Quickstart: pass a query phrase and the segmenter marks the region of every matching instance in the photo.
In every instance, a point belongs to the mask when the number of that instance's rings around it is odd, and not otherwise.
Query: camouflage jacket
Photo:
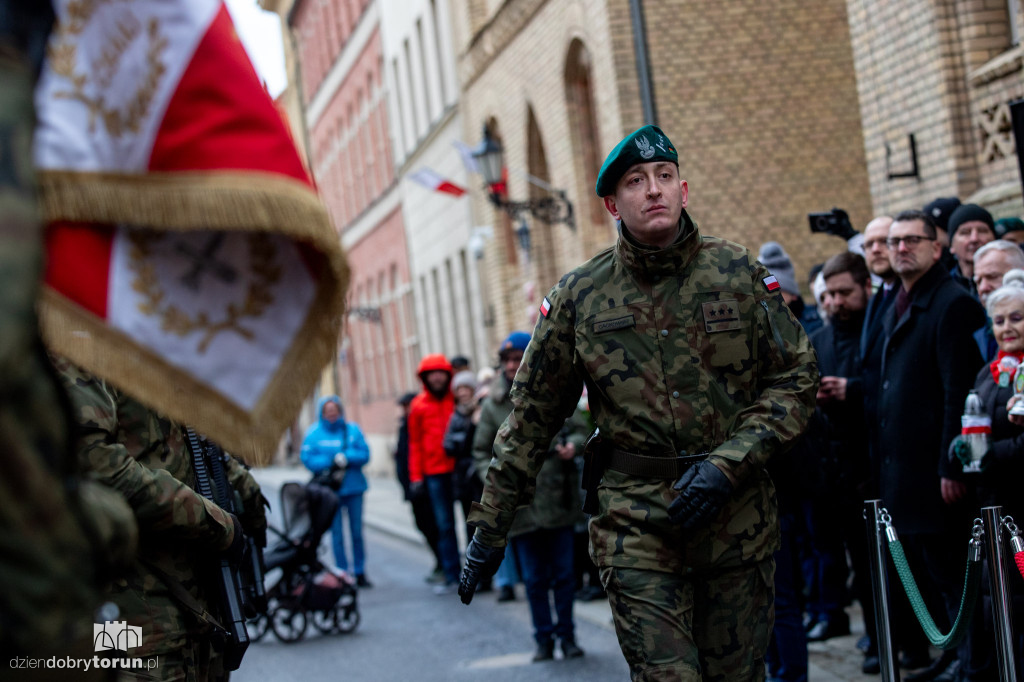
[[[498,545],[509,530],[516,508],[527,503],[551,439],[574,408],[583,384],[587,385],[592,416],[603,435],[619,449],[650,456],[705,452],[736,481],[735,491],[720,515],[709,526],[686,537],[669,521],[666,509],[675,496],[671,480],[634,477],[606,470],[599,489],[599,511],[591,520],[591,554],[599,566],[631,567],[675,572],[758,561],[770,555],[779,542],[774,488],[763,466],[769,458],[802,432],[812,411],[818,378],[815,356],[807,338],[778,293],[769,291],[770,273],[746,248],[717,238],[703,237],[684,211],[679,239],[666,249],[645,248],[621,233],[617,244],[564,276],[548,295],[512,389],[512,412],[500,429],[482,500],[471,515],[472,523],[488,532],[483,541]]]
[[[178,582],[201,603],[209,603],[206,584],[218,552],[230,546],[235,532],[229,514],[194,490],[195,478],[191,454],[185,441],[183,428],[64,359],[55,357],[55,362],[73,403],[77,427],[76,451],[83,471],[121,493],[135,514],[139,529],[139,557],[125,576],[115,583],[110,598],[121,608],[121,616],[130,624],[143,626],[143,645],[134,655],[150,655],[181,648],[187,633],[195,633],[200,625],[171,595],[164,578]],[[262,514],[262,500],[258,486],[240,463],[229,458],[227,473],[232,485],[240,492],[248,514]]]

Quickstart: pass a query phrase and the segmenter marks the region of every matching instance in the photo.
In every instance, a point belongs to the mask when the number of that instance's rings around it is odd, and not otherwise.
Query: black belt
[[[642,455],[621,450],[613,449],[608,456],[606,463],[606,468],[630,475],[643,477],[673,479],[678,478],[690,466],[695,463],[707,459],[710,454],[706,452],[692,455],[673,456],[668,454],[660,456],[654,456]]]

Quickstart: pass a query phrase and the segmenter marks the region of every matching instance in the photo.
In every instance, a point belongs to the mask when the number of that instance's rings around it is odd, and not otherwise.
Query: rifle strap
[[[151,560],[140,558],[139,561],[143,564],[164,583],[173,598],[181,606],[196,616],[200,621],[209,625],[225,634],[228,632],[215,616],[187,590],[181,582],[174,578],[158,567]]]

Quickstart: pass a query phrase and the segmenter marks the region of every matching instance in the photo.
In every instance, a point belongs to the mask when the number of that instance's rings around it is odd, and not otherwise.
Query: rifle
[[[261,595],[264,610],[266,602],[260,553],[252,538],[246,537],[245,541],[247,558],[251,564],[249,572],[235,565],[225,556],[216,560],[214,584],[219,613],[225,625],[221,625],[221,634],[224,638],[224,663],[227,671],[237,670],[250,641],[245,625],[247,610],[252,618],[259,608]],[[204,446],[192,428],[186,428],[186,436],[193,460],[198,492],[225,510],[236,515],[241,511],[241,502],[228,483],[220,447],[208,442],[209,447]]]

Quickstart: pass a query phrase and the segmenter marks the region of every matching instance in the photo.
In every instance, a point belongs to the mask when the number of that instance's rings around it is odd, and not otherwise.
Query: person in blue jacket
[[[329,472],[334,468],[345,472],[339,485],[332,485],[339,497],[340,504],[332,526],[333,550],[337,567],[346,572],[349,568],[344,542],[343,515],[347,513],[352,541],[353,571],[358,587],[372,587],[365,574],[365,550],[362,527],[363,496],[369,485],[361,469],[369,460],[369,449],[363,434],[357,424],[345,420],[343,407],[339,398],[333,395],[321,398],[318,408],[319,420],[306,432],[301,451],[301,461],[314,475]]]

